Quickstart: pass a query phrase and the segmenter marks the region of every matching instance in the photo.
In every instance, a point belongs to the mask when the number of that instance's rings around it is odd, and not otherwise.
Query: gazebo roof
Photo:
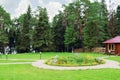
[[[120,36],[116,36],[116,37],[110,39],[105,41],[105,42],[102,43],[120,43]]]

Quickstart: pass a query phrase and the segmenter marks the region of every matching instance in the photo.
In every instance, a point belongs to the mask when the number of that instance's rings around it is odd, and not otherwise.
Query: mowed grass
[[[0,80],[120,80],[120,70],[118,69],[105,69],[89,70],[70,70],[72,71],[68,70],[70,71],[64,70],[65,71],[50,70],[40,69],[32,66],[28,64],[23,64],[25,65],[0,65]]]
[[[5,60],[7,59],[2,59],[1,58],[0,63],[8,63],[21,62],[34,62],[38,60],[36,60],[24,59],[20,59],[16,60],[18,59],[12,59],[14,60],[10,59]]]
[[[64,71],[56,70],[52,70],[42,69],[35,67],[34,67],[30,64],[14,64],[16,65],[11,64],[9,65],[0,65],[0,80],[120,80],[119,73],[120,75],[120,69],[104,69],[88,70],[62,70]],[[26,53],[22,54],[9,54],[8,57],[8,62],[13,59],[13,63],[15,58],[19,63],[19,61],[26,62],[26,60],[30,61],[30,60],[34,61],[32,60],[39,60],[40,58],[40,54],[38,53]],[[51,52],[47,53],[49,52],[44,52],[43,54],[42,52],[41,58],[45,60],[46,59],[53,57],[56,55],[61,56],[75,56],[75,53],[59,53]],[[94,53],[78,53],[79,56],[85,56],[87,55],[95,57],[99,57],[108,56],[106,55]],[[0,57],[0,61],[1,59],[0,63],[5,62],[5,57],[7,56],[3,55],[1,56]]]
[[[107,58],[107,59],[116,61],[120,62],[120,56],[115,56],[111,57]]]
[[[0,63],[5,62],[3,63],[10,62],[32,62],[37,60],[44,59],[45,60],[53,57],[57,55],[60,56],[75,56],[76,54],[76,53],[70,53],[64,52],[65,53],[61,52],[42,52],[44,53],[39,54],[41,53],[30,53],[16,54],[8,54],[7,57],[8,58],[6,61],[6,55],[2,54],[4,55],[0,55]],[[106,56],[106,55],[94,53],[77,53],[77,54],[77,55],[81,56],[85,56],[88,55],[94,57],[99,57]]]
[[[44,52],[42,53],[41,54],[41,55],[39,54],[41,53],[30,53],[16,54],[8,54],[8,59],[40,59],[40,56],[41,56],[41,59],[48,59],[48,58],[56,56],[56,55],[61,56],[74,56],[77,54],[75,53],[71,53],[63,52],[65,53],[61,52]],[[79,53],[76,55],[82,56],[89,55],[95,57],[100,57],[105,56],[107,55],[103,55],[101,52],[101,54],[93,53]],[[6,55],[0,55],[0,59],[5,59],[6,57]]]

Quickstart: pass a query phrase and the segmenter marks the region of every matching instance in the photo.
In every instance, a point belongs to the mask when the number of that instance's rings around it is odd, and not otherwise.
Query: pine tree
[[[35,32],[33,40],[34,40],[33,46],[36,51],[48,51],[45,49],[48,49],[48,46],[51,45],[51,41],[52,43],[50,35],[51,34],[50,31],[50,27],[49,23],[46,9],[44,8],[39,7],[38,9],[39,13],[38,17],[37,15],[38,19],[37,26],[35,28]]]
[[[64,38],[65,30],[66,28],[63,22],[64,18],[63,17],[63,13],[62,12],[58,12],[60,13],[54,17],[53,21],[52,30],[54,34],[53,40],[55,48],[55,51],[59,51],[57,52],[61,51],[65,51]]]
[[[103,28],[104,35],[102,36],[103,38],[102,42],[103,41],[104,41],[110,38],[109,34],[110,34],[108,30],[108,14],[107,5],[105,0],[102,0],[101,3],[101,21]]]
[[[67,26],[64,37],[65,38],[64,42],[67,48],[67,52],[70,47],[71,51],[73,50],[75,42],[76,42],[76,37],[75,36],[77,33],[74,28],[73,26],[69,26],[68,28]]]
[[[29,52],[30,50],[30,36],[29,35],[31,27],[30,21],[31,23],[31,9],[29,5],[27,12],[24,16],[23,23],[23,27],[21,33],[20,31],[21,35],[21,39],[22,37],[20,44],[21,44],[20,48],[21,50],[19,51],[24,52]]]
[[[116,25],[115,23],[116,27],[115,25],[115,30],[116,32],[115,33],[116,37],[118,35],[120,35],[120,29],[119,31],[120,27],[120,4],[117,8],[116,17],[116,23],[115,21]]]
[[[113,4],[115,3],[110,0],[109,1],[109,14],[108,27],[109,34],[110,38],[114,37],[116,32],[115,31],[115,24],[116,20],[115,15],[115,10],[113,8],[114,5]]]
[[[23,33],[22,32],[23,28],[24,18],[26,14],[23,14],[21,15],[20,16],[18,19],[13,20],[13,24],[15,31],[15,37],[14,35],[15,43],[15,47],[18,53],[19,52],[20,53],[21,52],[22,52],[23,47],[22,49],[23,43],[22,45],[23,41],[22,43]]]
[[[84,42],[86,46],[87,47],[91,49],[91,48],[100,46],[101,42],[102,43],[104,36],[104,27],[102,26],[105,26],[103,21],[101,20],[104,19],[102,14],[101,16],[101,6],[99,2],[94,2],[93,4],[92,2],[88,10],[88,15],[87,22],[88,20],[87,25],[84,29]]]
[[[0,52],[2,52],[3,54],[4,50],[4,45],[8,44],[8,37],[6,33],[4,33],[6,32],[0,29]]]
[[[84,40],[84,35],[83,30],[86,25],[87,15],[87,10],[89,6],[90,2],[89,0],[76,0],[72,3],[71,3],[67,6],[65,6],[65,8],[66,18],[65,18],[67,25],[66,24],[67,27],[72,26],[73,26],[76,32],[77,32],[79,33],[75,35],[76,39],[77,39],[75,43],[74,47],[78,48],[78,47],[83,49],[84,52],[84,42],[83,44]]]
[[[0,6],[0,52],[4,52],[4,48],[7,44],[8,47],[9,43],[9,37],[8,39],[9,35],[8,37],[9,32],[8,34],[8,28],[7,28],[11,23],[11,21],[9,13],[6,12],[3,7]]]

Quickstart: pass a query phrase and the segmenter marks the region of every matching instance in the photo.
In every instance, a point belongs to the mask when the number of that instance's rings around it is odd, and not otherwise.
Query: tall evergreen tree
[[[29,35],[31,27],[31,22],[30,24],[31,20],[31,9],[29,5],[27,12],[24,16],[23,23],[23,25],[21,33],[21,38],[22,38],[20,43],[20,47],[18,48],[20,48],[20,52],[29,52],[30,50],[30,36]]]
[[[59,14],[54,17],[53,21],[52,30],[54,34],[53,40],[55,48],[55,51],[61,52],[59,51],[65,51],[64,38],[65,30],[66,28],[63,22],[64,20],[63,14],[61,11]]]
[[[101,11],[101,6],[99,2],[94,2],[93,4],[92,2],[88,10],[88,16],[87,25],[84,29],[84,42],[86,46],[87,47],[91,49],[91,48],[100,46],[100,45],[102,42],[104,38],[104,26],[106,25],[103,25],[105,22],[104,23],[102,19],[105,19],[102,17],[104,16],[100,14],[102,13],[103,14]]]
[[[11,21],[9,13],[6,12],[2,6],[0,6],[0,51],[4,52],[4,48],[6,44],[9,45],[9,42],[8,33],[9,35],[8,31],[9,31],[8,27],[11,23]]]
[[[111,12],[109,15],[109,22],[108,27],[109,35],[110,37],[114,37],[116,33],[115,30],[115,24],[116,20],[115,16],[115,12]]]
[[[83,52],[84,50],[84,42],[83,44],[84,40],[83,38],[85,37],[83,37],[84,33],[83,34],[83,29],[86,25],[87,15],[87,10],[89,6],[90,2],[89,0],[76,0],[72,3],[71,3],[67,6],[65,6],[66,19],[65,17],[65,19],[68,27],[71,26],[73,26],[76,31],[77,32],[79,33],[75,35],[76,39],[77,39],[75,43],[74,47],[78,48],[78,46],[82,48],[83,48]]]
[[[117,35],[115,36],[120,35],[120,29],[119,31],[120,27],[120,4],[117,8],[116,16],[116,20],[115,24],[116,22],[115,27],[115,32],[116,30],[115,34],[116,33],[115,35]]]
[[[109,16],[108,12],[107,5],[105,0],[102,0],[101,3],[101,22],[103,27],[104,37],[103,35],[103,40],[106,40],[111,37],[109,36],[110,34],[108,30],[108,14]]]
[[[75,42],[76,42],[76,38],[75,35],[78,34],[75,30],[73,26],[69,26],[68,28],[67,26],[64,37],[65,38],[64,42],[67,48],[67,52],[68,51],[69,51],[68,49],[72,49],[70,50],[71,52],[73,50]]]
[[[108,27],[109,35],[110,37],[114,37],[115,35],[115,24],[116,20],[115,15],[115,10],[113,9],[114,5],[113,4],[115,3],[110,0],[109,1],[109,14]]]
[[[0,52],[4,53],[4,47],[7,43],[8,45],[8,37],[6,33],[2,30],[0,28]]]
[[[23,26],[24,18],[26,14],[21,14],[23,15],[19,15],[21,16],[17,19],[13,20],[13,24],[15,32],[15,37],[14,35],[15,43],[15,49],[18,51],[16,52],[21,52],[22,48],[21,49],[22,45],[23,42],[22,41],[23,36],[22,35]]]
[[[52,38],[50,34],[51,34],[50,31],[50,27],[48,19],[47,12],[45,8],[38,7],[38,11],[39,13],[37,17],[38,17],[38,22],[36,27],[35,28],[35,32],[33,40],[34,40],[33,46],[36,51],[47,51],[46,48],[47,50],[49,45],[50,47],[52,40],[51,42],[51,38]]]

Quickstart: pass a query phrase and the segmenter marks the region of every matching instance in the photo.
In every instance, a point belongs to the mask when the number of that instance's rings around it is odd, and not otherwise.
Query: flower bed
[[[45,64],[57,66],[91,66],[100,64],[104,64],[106,62],[102,59],[98,58],[94,58],[91,56],[88,55],[83,57],[78,56],[74,56],[64,57],[56,56],[52,58],[47,60],[45,63]]]

